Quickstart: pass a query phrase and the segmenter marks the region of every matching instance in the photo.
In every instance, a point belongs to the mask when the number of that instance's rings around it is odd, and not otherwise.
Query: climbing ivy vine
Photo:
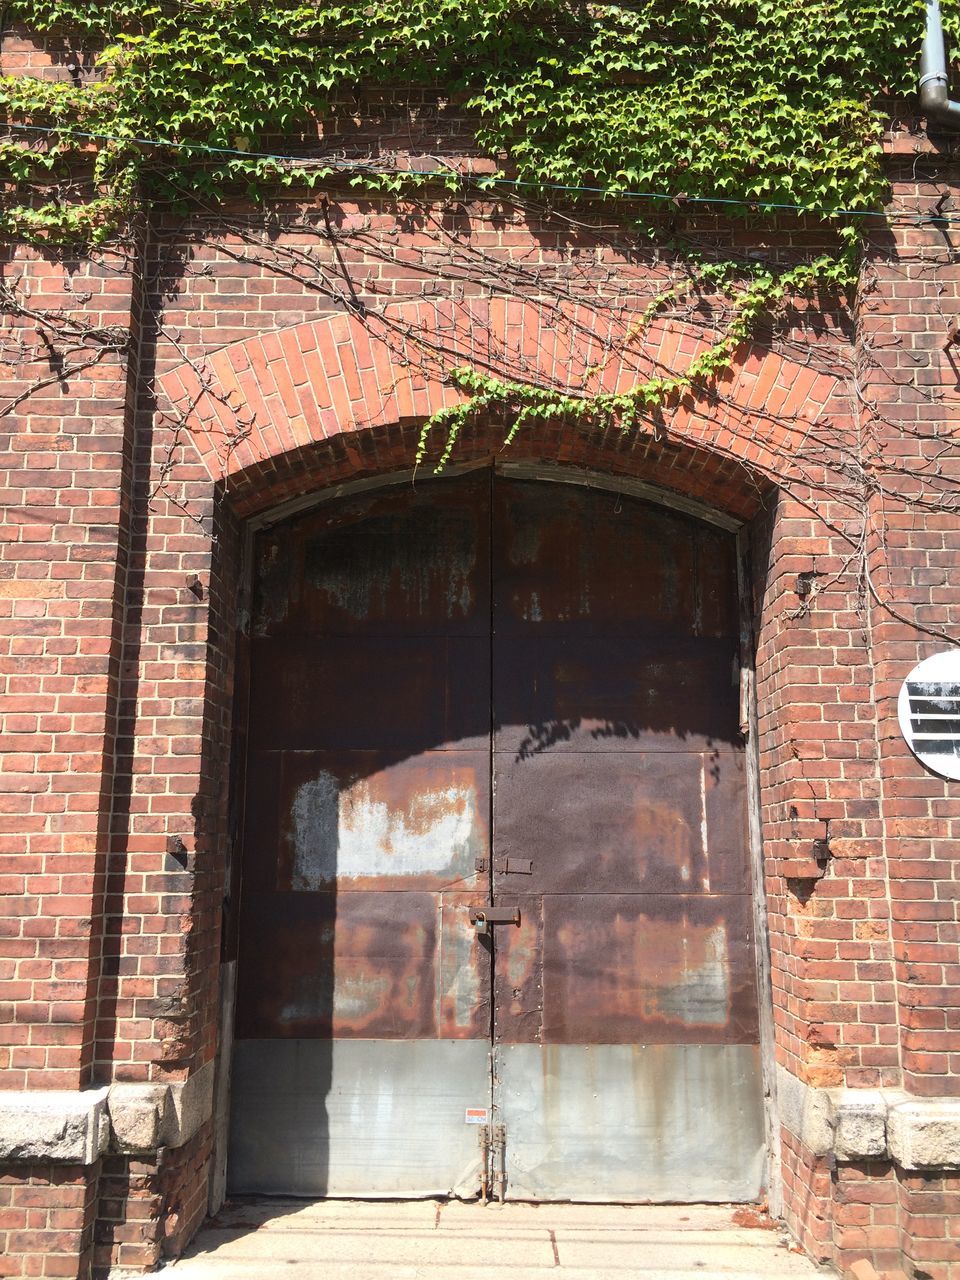
[[[274,158],[275,152],[316,154],[317,130],[360,85],[438,84],[461,99],[477,121],[477,141],[512,177],[532,186],[594,187],[613,199],[633,190],[743,201],[746,205],[797,204],[828,212],[876,207],[882,196],[879,98],[912,90],[923,18],[923,0],[644,0],[625,6],[564,0],[315,0],[21,0],[7,6],[6,17],[80,52],[94,50],[102,76],[78,60],[73,84],[0,76],[0,113],[15,128],[0,146],[0,177],[9,187],[1,224],[8,233],[98,236],[113,230],[145,194],[176,199],[188,192],[213,198],[238,187],[257,200],[281,184],[307,186],[329,181],[331,166]],[[78,163],[91,169],[86,199],[59,199],[55,185],[74,180]],[[357,165],[357,184],[398,189],[404,178]],[[944,6],[949,20],[957,17],[953,0]]]
[[[466,416],[492,402],[514,407],[516,426],[529,416],[561,414],[630,426],[639,407],[665,401],[724,367],[761,316],[790,290],[852,285],[857,269],[855,214],[880,208],[884,194],[880,141],[883,98],[912,92],[923,21],[924,0],[638,0],[626,5],[559,0],[19,0],[6,6],[6,18],[72,53],[72,79],[66,83],[0,74],[0,113],[8,128],[0,143],[0,233],[43,244],[97,245],[121,233],[145,202],[214,204],[228,194],[263,202],[285,187],[305,193],[335,179],[372,192],[399,196],[415,183],[445,186],[460,195],[501,184],[552,201],[618,202],[618,219],[633,218],[660,235],[650,212],[691,200],[722,201],[730,212],[769,213],[783,206],[820,213],[838,225],[838,252],[801,267],[704,271],[703,280],[731,295],[734,316],[726,333],[681,376],[647,381],[626,396],[564,401],[519,385],[487,382],[467,369],[453,373],[470,399],[427,425],[445,425],[449,449]],[[481,179],[451,171],[423,176],[341,153],[323,131],[362,87],[440,86],[476,121],[476,143],[499,167]],[[960,0],[943,0],[947,31],[958,35]]]
[[[826,255],[777,274],[762,270],[736,294],[734,314],[721,337],[692,360],[685,370],[637,381],[628,391],[587,396],[568,395],[484,374],[463,365],[450,371],[450,381],[467,396],[462,402],[437,412],[421,428],[415,462],[418,467],[424,460],[431,435],[437,427],[445,432],[445,444],[435,468],[438,473],[446,467],[460,432],[470,420],[486,409],[505,410],[511,419],[503,444],[510,445],[524,425],[539,420],[561,419],[601,427],[612,426],[627,434],[645,411],[675,405],[683,394],[709,381],[729,367],[738,348],[752,335],[759,320],[791,293],[850,284],[849,249],[836,256]],[[652,302],[633,330],[635,338],[675,291],[671,289]]]

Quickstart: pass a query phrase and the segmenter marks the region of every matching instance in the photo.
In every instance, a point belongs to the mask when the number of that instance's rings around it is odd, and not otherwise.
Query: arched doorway
[[[739,628],[735,542],[730,531],[627,495],[507,477],[485,468],[461,477],[372,491],[287,518],[256,535],[229,1183],[234,1192],[402,1196],[490,1192],[527,1200],[750,1200],[762,1191],[764,1151],[757,984],[738,683]]]

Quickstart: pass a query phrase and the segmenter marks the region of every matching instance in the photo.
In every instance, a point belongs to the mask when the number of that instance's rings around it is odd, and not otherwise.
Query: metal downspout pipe
[[[960,129],[960,102],[950,100],[949,95],[946,55],[939,0],[926,0],[926,25],[921,54],[919,89],[920,104],[929,122]]]

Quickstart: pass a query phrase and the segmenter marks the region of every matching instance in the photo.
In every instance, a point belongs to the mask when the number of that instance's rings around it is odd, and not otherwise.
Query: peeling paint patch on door
[[[449,883],[471,879],[484,842],[485,816],[480,809],[481,788],[474,763],[457,763],[454,753],[442,753],[442,758],[419,757],[397,763],[365,777],[344,779],[325,769],[296,786],[290,805],[287,838],[292,847],[291,888],[297,891],[319,891],[337,880],[344,889],[353,881],[434,877]]]

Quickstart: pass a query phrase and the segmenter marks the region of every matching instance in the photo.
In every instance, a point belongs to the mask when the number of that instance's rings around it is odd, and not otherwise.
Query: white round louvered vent
[[[912,751],[926,768],[944,778],[960,780],[960,648],[932,655],[913,668],[901,687],[898,702],[898,714],[901,731]]]

